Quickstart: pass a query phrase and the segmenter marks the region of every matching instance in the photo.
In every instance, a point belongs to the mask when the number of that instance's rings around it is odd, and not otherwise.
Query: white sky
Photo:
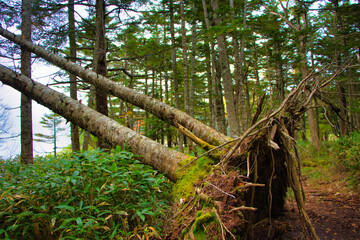
[[[52,74],[59,70],[58,68],[46,64],[42,62],[35,62],[32,66],[32,79],[45,85],[51,82]],[[1,103],[5,105],[9,108],[15,108],[20,106],[20,99],[21,93],[11,87],[4,85],[0,81],[0,95]],[[43,128],[40,123],[42,117],[46,114],[52,113],[52,111],[33,101],[32,102],[33,134],[37,133],[50,134],[49,129]],[[4,140],[0,145],[0,156],[5,159],[14,157],[20,154],[20,137]],[[18,108],[10,111],[8,123],[11,124],[10,134],[17,135],[20,133],[20,109]],[[39,155],[45,155],[48,153],[53,152],[53,144],[42,143],[34,141],[33,144],[34,152],[34,156]],[[70,143],[70,123],[59,127],[66,127],[65,131],[61,132],[57,144],[59,148],[58,151],[60,151],[62,147],[67,147]],[[83,16],[87,16],[86,7],[77,5],[75,7],[76,12]],[[0,64],[7,66],[14,66],[14,63],[10,60],[0,57]],[[15,33],[20,34],[18,29],[15,26],[11,29],[7,29]],[[77,21],[81,21],[81,18],[75,13],[75,17]],[[59,89],[55,89],[53,90],[59,91]]]
[[[12,135],[16,135],[20,133],[20,109],[18,108],[20,105],[20,92],[10,87],[0,83],[0,97],[2,104],[7,105],[8,108],[17,108],[10,111],[8,122],[11,126],[10,131]],[[57,68],[45,65],[42,63],[36,63],[32,65],[32,77],[34,80],[46,85],[47,83],[51,82],[52,74],[57,71]],[[32,102],[33,134],[37,133],[50,134],[49,129],[43,128],[40,122],[45,113],[51,113],[52,111],[33,101]],[[6,140],[0,145],[0,156],[5,159],[13,157],[20,154],[20,136],[15,138]],[[53,151],[53,145],[34,141],[33,145],[34,147],[34,155],[43,155]],[[66,130],[60,134],[57,144],[61,148],[70,145],[70,138],[68,137],[70,133],[70,127],[69,123],[64,126]],[[10,63],[2,58],[0,58],[0,64],[7,66],[9,66]]]

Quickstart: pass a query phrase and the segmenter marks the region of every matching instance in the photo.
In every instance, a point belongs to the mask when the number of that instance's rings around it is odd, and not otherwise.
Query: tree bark
[[[187,43],[186,32],[185,21],[184,4],[184,0],[180,0],[180,5],[181,25],[182,46],[183,63],[184,79],[184,102],[185,112],[190,115],[190,96],[189,91],[190,93],[189,74],[188,54],[187,52]]]
[[[95,87],[93,86],[91,86],[90,89],[88,96],[88,107],[92,109],[94,108],[94,103]],[[91,139],[91,134],[87,131],[86,130],[84,134],[83,147],[83,151],[87,151],[88,150]]]
[[[174,94],[175,108],[180,109],[179,87],[179,83],[177,67],[176,52],[175,33],[174,12],[173,0],[170,0],[170,30],[171,40],[172,58],[173,84]],[[177,144],[180,151],[183,152],[183,145],[184,143],[182,134],[178,131],[177,132]]]
[[[320,151],[321,147],[320,142],[319,130],[318,121],[317,109],[313,108],[314,104],[314,100],[312,98],[312,102],[310,107],[307,111],[308,120],[308,124],[310,132],[312,143],[317,150]],[[300,33],[299,40],[300,48],[299,50],[301,58],[301,74],[303,80],[308,74],[307,58],[306,53],[307,55],[306,46],[306,36],[302,33]],[[304,13],[303,16],[303,20],[305,23],[305,27],[307,27],[308,26],[306,13]],[[299,27],[298,32],[302,31],[301,30],[299,25]],[[308,94],[308,90],[304,93]]]
[[[100,86],[106,91],[111,94],[118,97],[123,100],[149,112],[176,127],[178,123],[185,127],[199,138],[213,145],[219,145],[230,140],[227,136],[209,127],[203,123],[193,118],[187,114],[162,102],[139,93],[133,90],[120,85],[103,76],[99,75],[92,71],[84,68],[63,58],[25,40],[0,27],[0,35],[26,48],[41,57],[59,67],[82,78],[83,80],[96,86]]]
[[[195,85],[197,69],[196,54],[196,49],[197,27],[196,20],[193,20],[192,25],[192,31],[191,54],[191,75],[190,82],[189,101],[190,106],[189,112],[192,117],[194,116],[195,93]],[[193,8],[195,12],[195,4],[193,4]]]
[[[244,58],[245,39],[243,35],[240,40],[240,44],[239,46],[238,38],[237,34],[231,32],[231,36],[233,41],[233,50],[235,70],[234,71],[234,78],[236,82],[235,87],[235,92],[237,93],[235,97],[236,101],[236,106],[240,112],[240,130],[241,132],[245,131],[248,127],[248,122],[249,116],[246,115],[248,111],[246,102],[247,102],[246,96],[250,94],[245,93],[246,89],[245,82],[246,78],[243,72],[244,61],[245,57]],[[243,26],[246,30],[247,24],[246,26],[247,4],[247,0],[245,0],[244,2]],[[235,19],[235,10],[234,3],[232,0],[230,1],[231,13],[232,19]]]
[[[31,99],[25,95],[21,93],[21,162],[24,164],[28,164],[33,163],[33,145],[32,122],[32,106]],[[31,30],[32,26],[31,21],[31,0],[22,0],[22,21],[21,26],[22,34],[22,38],[31,41]],[[21,47],[21,74],[31,78],[31,52],[25,48]]]
[[[178,180],[178,175],[176,171],[179,167],[181,161],[194,159],[194,157],[189,156],[166,147],[158,143],[139,134],[134,131],[123,126],[114,120],[68,97],[32,80],[24,75],[20,75],[4,66],[0,65],[0,80],[5,84],[14,88],[43,105],[84,129],[90,132],[94,135],[103,139],[112,145],[126,146],[130,148],[133,153],[143,156],[140,159],[143,163],[151,166],[158,170],[162,173],[166,173],[167,177],[173,181]]]
[[[238,113],[235,102],[235,98],[233,84],[232,76],[231,75],[229,63],[226,43],[226,39],[224,34],[217,35],[217,42],[219,49],[219,58],[221,66],[223,83],[225,95],[226,105],[227,114],[228,118],[229,131],[230,137],[234,138],[240,134],[240,129],[238,117]],[[216,12],[219,8],[218,1],[216,0],[212,0],[211,2],[214,13],[215,24],[219,25],[222,21]]]
[[[304,31],[309,27],[307,16],[307,9],[303,9],[302,1],[296,0],[296,4],[300,5],[302,14],[297,16],[297,23],[296,25],[290,21],[287,15],[288,11],[284,7],[282,3],[280,4],[285,12],[285,16],[280,15],[288,25],[294,32],[298,33],[299,48],[299,52],[301,59],[301,63],[300,67],[301,75],[303,79],[308,75],[307,56],[306,43],[307,45],[306,39],[307,35]],[[313,99],[311,105],[307,112],[308,119],[308,123],[311,137],[312,143],[319,152],[321,147],[320,142],[318,122],[317,109],[313,108],[314,104],[314,100]],[[309,95],[309,90],[305,90],[305,94]],[[303,28],[301,25],[301,17],[303,22]]]
[[[348,111],[347,102],[351,103],[351,101],[347,101],[346,96],[345,87],[346,89],[346,83],[342,80],[336,79],[336,87],[338,92],[337,97],[338,104],[340,109],[339,116],[340,114],[339,124],[340,132],[340,136],[344,136],[349,134],[351,127],[349,126]],[[343,32],[343,23],[341,14],[338,12],[339,4],[338,0],[332,0],[335,9],[334,24],[335,27],[334,32],[334,41],[336,47],[336,42],[341,41],[341,44],[337,45],[342,45],[344,49],[342,51],[343,55],[348,57],[349,55],[345,49],[346,43],[345,36],[340,36]],[[335,57],[337,60],[337,70],[341,69],[341,64],[343,60],[341,57],[341,49],[335,49]],[[348,81],[350,81],[351,77],[351,68],[346,70]],[[351,89],[352,88],[348,88],[350,93]]]
[[[283,71],[283,60],[281,54],[281,44],[279,40],[278,40],[276,36],[274,36],[274,41],[275,59],[275,63],[277,88],[279,96],[279,102],[281,103],[285,98],[285,85]],[[305,75],[303,78],[306,77]]]
[[[96,0],[96,24],[95,41],[95,45],[93,61],[93,71],[100,75],[107,77],[106,51],[105,26],[105,0]],[[96,110],[106,116],[108,116],[107,91],[100,86],[96,86]],[[97,144],[100,149],[107,149],[110,147],[100,138],[98,138],[98,142]]]
[[[74,6],[74,0],[69,0],[68,3],[68,12],[69,30],[68,34],[70,49],[70,61],[75,62],[76,62],[77,55],[76,50],[76,42],[75,27]],[[72,152],[80,152],[79,130],[77,126],[72,123],[70,124],[71,130],[71,138]],[[70,86],[70,97],[74,99],[75,100],[77,100],[77,83],[76,81],[77,77],[73,74],[69,74]]]
[[[210,90],[213,94],[213,102],[210,102],[210,104],[213,104],[214,109],[213,111],[215,116],[214,117],[216,128],[218,131],[226,135],[227,134],[226,127],[226,123],[225,114],[221,84],[221,68],[217,66],[219,65],[217,59],[216,61],[215,46],[214,41],[210,35],[208,38],[210,45],[211,64],[211,68],[212,84],[211,82],[212,89]],[[206,1],[202,0],[203,9],[204,13],[204,18],[207,30],[211,28],[207,8]]]

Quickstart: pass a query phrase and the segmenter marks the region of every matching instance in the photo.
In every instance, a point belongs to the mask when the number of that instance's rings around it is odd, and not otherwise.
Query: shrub
[[[163,218],[168,205],[169,181],[150,167],[142,164],[133,158],[133,154],[118,148],[110,154],[97,150],[72,156],[66,155],[56,158],[38,158],[33,165],[22,165],[17,161],[2,161],[0,167],[0,238],[5,239],[122,239],[129,239],[133,237],[159,237],[159,219]]]
[[[350,179],[353,185],[357,186],[360,180],[360,133],[354,132],[347,136],[343,137],[338,140],[336,145],[334,149],[337,156],[337,166],[342,170],[347,170],[350,174]]]

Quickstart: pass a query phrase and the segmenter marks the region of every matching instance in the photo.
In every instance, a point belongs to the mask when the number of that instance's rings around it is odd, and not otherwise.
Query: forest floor
[[[306,209],[317,234],[320,239],[349,240],[360,240],[360,196],[359,191],[355,191],[351,188],[346,180],[347,179],[344,173],[333,173],[324,168],[319,167],[307,173],[305,171],[303,185],[306,198]],[[263,233],[259,235],[255,234],[257,236],[268,236],[268,239],[309,239],[308,235],[305,234],[299,216],[294,198],[290,196],[286,204],[286,210],[283,216],[272,219],[271,223],[272,227],[270,232],[268,231],[269,227],[269,222],[265,223],[261,228]]]

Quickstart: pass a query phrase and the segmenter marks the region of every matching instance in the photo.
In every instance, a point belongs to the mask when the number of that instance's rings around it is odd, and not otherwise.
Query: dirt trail
[[[326,240],[330,239],[339,240],[360,240],[360,198],[359,194],[348,190],[345,186],[342,176],[333,176],[332,180],[320,181],[306,180],[304,183],[304,189],[306,196],[306,209],[319,238]],[[267,239],[309,239],[304,235],[295,202],[289,199],[286,206],[287,210],[282,217],[272,220],[272,229],[268,235],[268,222],[262,226],[265,230],[259,230],[262,237],[256,239],[265,239],[264,236],[269,236]]]

